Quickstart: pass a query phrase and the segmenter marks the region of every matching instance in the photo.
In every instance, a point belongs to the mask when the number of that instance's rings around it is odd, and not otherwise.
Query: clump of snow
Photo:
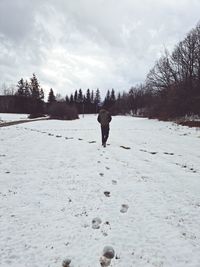
[[[107,247],[104,247],[103,252],[103,256],[109,259],[113,259],[115,255],[115,251],[114,251],[113,247],[109,246],[105,246]]]
[[[111,263],[111,259],[108,258],[104,256],[101,256],[99,261],[101,266],[104,267],[106,267],[110,265]]]
[[[110,246],[106,246],[106,248],[105,246],[103,250],[103,254],[100,258],[100,264],[102,267],[106,267],[110,265],[111,264],[111,260],[114,258],[115,254],[115,253],[114,249]]]

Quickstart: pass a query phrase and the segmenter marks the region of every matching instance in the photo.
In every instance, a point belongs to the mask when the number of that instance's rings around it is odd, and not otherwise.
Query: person
[[[112,118],[110,114],[106,109],[102,108],[100,111],[97,119],[98,121],[101,125],[102,144],[102,146],[106,147],[106,143],[109,136],[109,128],[110,130],[109,123],[111,122]]]

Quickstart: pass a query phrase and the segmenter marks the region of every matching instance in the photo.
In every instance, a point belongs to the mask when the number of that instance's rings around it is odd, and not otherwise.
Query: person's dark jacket
[[[98,120],[98,121],[101,125],[103,127],[109,126],[109,124],[112,119],[111,115],[110,114],[107,110],[103,109],[100,110],[97,120]]]

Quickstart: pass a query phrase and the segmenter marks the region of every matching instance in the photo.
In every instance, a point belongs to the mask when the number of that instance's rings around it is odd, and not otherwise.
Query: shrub
[[[52,104],[51,105],[48,109],[48,113],[52,119],[70,120],[78,119],[78,113],[76,108],[72,106],[68,106],[66,103],[62,102],[56,102]]]
[[[43,117],[45,117],[45,115],[41,113],[34,113],[32,114],[31,114],[27,117],[30,119],[38,118]]]

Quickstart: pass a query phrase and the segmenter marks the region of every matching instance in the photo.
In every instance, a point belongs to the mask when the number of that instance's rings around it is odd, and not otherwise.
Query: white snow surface
[[[0,123],[3,122],[7,122],[21,120],[28,119],[28,115],[30,114],[21,114],[5,113],[0,113]]]
[[[93,267],[100,266],[99,260],[105,246],[112,246],[116,254],[110,266],[127,267],[200,267],[200,131],[194,128],[179,126],[169,122],[163,122],[141,118],[125,117],[119,116],[113,117],[110,127],[109,145],[105,148],[101,147],[100,127],[94,115],[89,115],[74,121],[59,121],[55,120],[31,122],[19,125],[0,128],[0,267],[61,267],[63,259],[70,258],[72,267]],[[93,218],[100,218],[101,223],[98,229],[92,229],[92,222]],[[128,209],[125,213],[120,212],[122,205],[127,205]],[[105,195],[105,190],[111,193]]]

